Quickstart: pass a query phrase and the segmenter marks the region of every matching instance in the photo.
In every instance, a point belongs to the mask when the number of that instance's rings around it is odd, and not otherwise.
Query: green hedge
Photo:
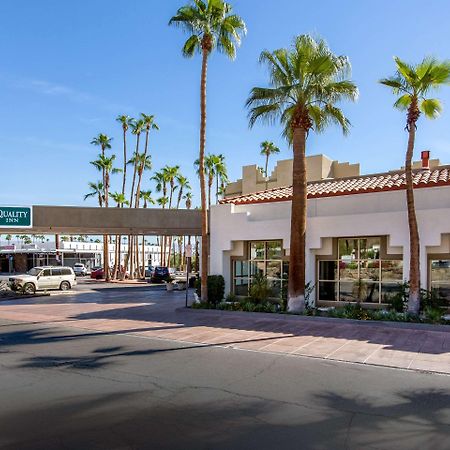
[[[207,280],[208,298],[208,302],[214,305],[221,302],[224,298],[225,292],[225,281],[223,275],[209,275]],[[201,297],[201,280],[202,279],[198,278],[196,284],[196,292],[199,297]]]

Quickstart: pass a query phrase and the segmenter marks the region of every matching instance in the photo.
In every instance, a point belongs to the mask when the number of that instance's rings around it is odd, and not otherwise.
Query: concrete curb
[[[222,310],[204,309],[196,309],[181,307],[174,310],[178,313],[187,313],[197,314],[195,313],[205,314],[209,313],[215,316],[226,316],[235,317],[263,319],[273,321],[296,321],[307,322],[311,321],[349,325],[396,328],[397,329],[423,330],[425,331],[450,332],[450,325],[438,325],[423,323],[400,322],[386,321],[363,320],[325,317],[311,316],[306,316],[290,314],[267,313],[257,312],[231,311]]]
[[[50,293],[40,293],[42,294],[28,295],[19,295],[12,297],[0,297],[0,301],[10,301],[26,299],[33,298],[42,297],[46,297],[50,296]]]

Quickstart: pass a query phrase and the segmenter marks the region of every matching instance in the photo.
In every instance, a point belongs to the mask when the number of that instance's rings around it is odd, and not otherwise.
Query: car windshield
[[[40,273],[42,269],[37,268],[34,268],[30,269],[27,273],[28,275],[35,276],[39,275],[39,273]]]

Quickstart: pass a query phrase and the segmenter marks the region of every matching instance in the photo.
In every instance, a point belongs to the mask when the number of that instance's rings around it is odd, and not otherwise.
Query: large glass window
[[[372,303],[388,302],[390,297],[398,291],[398,285],[402,282],[403,270],[403,260],[381,260],[381,237],[365,237],[363,238],[346,238],[338,239],[338,260],[322,260],[318,262],[318,290],[319,300],[354,302],[358,301]]]
[[[447,260],[432,260],[431,263],[430,282],[431,280],[431,289],[436,289],[439,296],[443,297],[447,299],[449,306],[450,304],[450,260],[446,259]]]
[[[282,260],[283,255],[282,240],[276,241],[253,241],[248,243],[248,260],[243,261],[239,260],[234,261],[233,278],[234,281],[233,288],[235,295],[247,296],[253,279],[257,275],[261,275],[266,276],[272,288],[272,296],[277,297],[281,296],[282,290],[287,281],[288,273],[288,263]]]

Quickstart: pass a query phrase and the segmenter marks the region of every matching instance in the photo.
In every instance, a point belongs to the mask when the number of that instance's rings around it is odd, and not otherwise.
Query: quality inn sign
[[[0,206],[0,228],[32,228],[32,208],[30,207]]]

